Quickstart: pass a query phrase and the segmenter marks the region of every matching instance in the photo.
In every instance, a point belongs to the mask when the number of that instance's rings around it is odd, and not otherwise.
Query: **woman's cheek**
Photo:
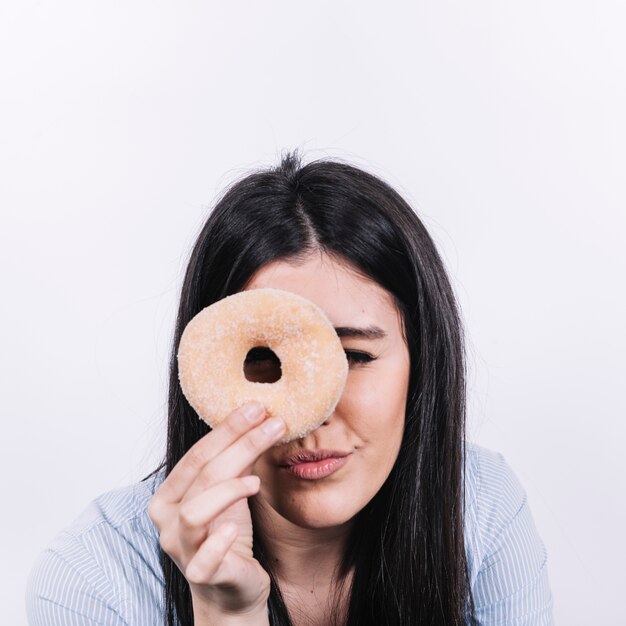
[[[378,411],[380,401],[379,392],[376,388],[377,384],[370,378],[349,375],[348,380],[345,387],[338,406],[341,413],[347,417],[354,426],[362,424],[365,425],[372,415]]]
[[[358,400],[361,404],[380,401],[382,395],[384,396],[385,390],[389,385],[387,380],[388,376],[383,366],[375,367],[371,365],[360,366],[362,367],[357,366],[349,372],[344,392],[345,395]]]
[[[385,400],[385,390],[376,381],[362,377],[360,379],[352,378],[351,384],[346,386],[339,405],[338,410],[348,423],[351,430],[355,432],[363,442],[375,442],[388,429],[390,422],[390,408]]]

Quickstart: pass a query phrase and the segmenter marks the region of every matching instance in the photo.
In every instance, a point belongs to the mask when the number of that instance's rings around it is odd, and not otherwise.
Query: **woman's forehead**
[[[296,264],[282,260],[269,263],[257,271],[246,285],[245,290],[267,287],[282,289],[298,294],[312,301],[324,310],[334,326],[366,327],[371,326],[388,327],[397,315],[391,296],[374,281],[359,274],[353,269],[326,256],[316,255]]]

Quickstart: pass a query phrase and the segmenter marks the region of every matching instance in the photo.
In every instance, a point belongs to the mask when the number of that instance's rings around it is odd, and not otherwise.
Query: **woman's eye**
[[[368,363],[376,359],[367,353],[351,351],[346,350],[345,352],[349,362],[356,363]]]
[[[267,383],[271,383],[275,382],[281,378],[282,373],[280,360],[274,352],[268,348],[264,347],[255,347],[250,350],[246,356],[243,367],[244,377],[251,382]]]

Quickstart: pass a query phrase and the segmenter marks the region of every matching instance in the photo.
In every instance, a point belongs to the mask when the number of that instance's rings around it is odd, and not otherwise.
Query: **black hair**
[[[188,322],[206,306],[241,290],[255,272],[273,260],[301,261],[314,252],[322,252],[353,267],[387,291],[401,314],[403,335],[409,349],[410,372],[404,433],[396,463],[376,496],[357,514],[341,567],[343,573],[354,567],[346,625],[405,626],[409,625],[452,626],[475,622],[464,538],[464,513],[466,371],[463,329],[457,303],[442,260],[428,231],[410,206],[388,183],[356,166],[329,158],[303,164],[297,150],[284,154],[279,165],[251,172],[228,188],[214,206],[193,247],[184,277],[170,360],[167,449],[163,462],[150,476],[165,468],[166,476],[194,443],[211,430],[190,407],[179,386],[176,354],[181,335]],[[193,624],[191,595],[187,581],[170,557],[161,549],[167,626]],[[255,529],[254,554],[273,581],[268,602],[271,626],[289,626],[291,621],[260,534]]]

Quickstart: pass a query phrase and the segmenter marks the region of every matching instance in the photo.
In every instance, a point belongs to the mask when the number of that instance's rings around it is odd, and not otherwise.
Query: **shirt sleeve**
[[[525,491],[502,455],[494,452],[493,457],[481,467],[481,490],[480,503],[483,509],[481,516],[481,526],[485,536],[485,549],[473,591],[477,619],[480,626],[553,626],[553,601],[548,578],[547,552],[535,526]]]
[[[100,590],[81,572],[80,562],[75,565],[70,564],[62,555],[53,550],[47,550],[40,554],[30,571],[26,589],[26,611],[29,626],[128,626],[116,608],[110,596],[111,590],[106,588],[104,580]]]

